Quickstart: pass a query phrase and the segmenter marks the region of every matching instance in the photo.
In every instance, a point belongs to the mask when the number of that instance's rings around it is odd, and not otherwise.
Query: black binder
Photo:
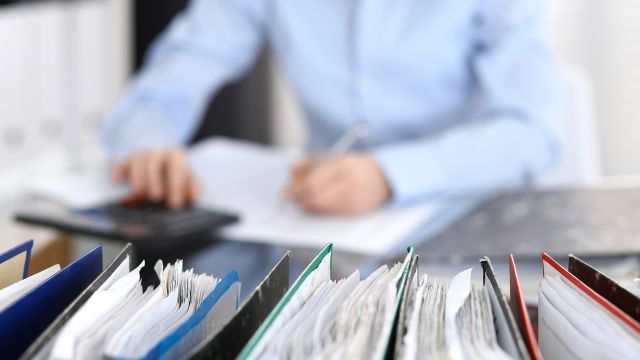
[[[621,310],[636,320],[640,322],[640,298],[639,298],[593,267],[577,257],[573,255],[569,255],[569,263],[568,270],[590,288],[616,306]]]
[[[194,359],[233,359],[237,356],[273,309],[288,290],[290,259],[290,250],[286,253],[261,283],[243,304],[235,315],[224,327],[219,333],[213,334],[188,354],[185,358]]]
[[[491,308],[493,313],[498,345],[513,358],[529,360],[530,356],[524,341],[516,323],[515,318],[502,292],[496,277],[490,260],[487,256],[479,260],[483,270],[483,285],[488,288],[491,302]]]

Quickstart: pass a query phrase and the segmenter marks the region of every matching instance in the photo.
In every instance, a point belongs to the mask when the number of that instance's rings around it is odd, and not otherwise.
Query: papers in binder
[[[2,311],[14,302],[55,274],[60,270],[60,265],[56,264],[40,272],[0,290],[0,311]]]
[[[345,279],[331,280],[330,269],[332,245],[323,249],[303,272],[239,355],[238,359],[264,359],[331,358],[378,359],[392,357],[400,359],[485,359],[529,359],[510,312],[493,276],[493,271],[487,258],[483,267],[492,284],[473,288],[471,281],[471,269],[459,273],[448,286],[428,281],[427,275],[420,277],[418,273],[417,257],[410,248],[404,261],[391,266],[382,266],[361,281],[358,270]]]
[[[419,283],[413,303],[408,309],[409,320],[407,326],[407,332],[403,339],[402,348],[397,350],[400,359],[439,359],[443,358],[460,359],[512,359],[498,344],[497,332],[493,322],[494,317],[488,290],[471,286],[471,268],[456,275],[448,286],[428,281],[427,275],[423,275]]]
[[[111,358],[146,359],[163,357],[176,358],[183,356],[210,334],[215,333],[235,314],[240,290],[237,274],[232,271],[221,279],[205,274],[195,274],[193,269],[183,270],[182,260],[165,266],[159,261],[154,267],[160,283],[156,288],[142,289],[139,273],[145,262],[129,272],[131,259],[127,255],[113,272],[59,330],[50,354],[51,359],[90,359],[106,357]]]
[[[540,349],[545,359],[565,359],[570,358],[593,359],[635,359],[640,353],[640,324],[574,276],[547,255],[543,253],[543,277],[539,290],[539,339]]]
[[[336,281],[331,281],[330,270],[332,245],[327,245],[303,272],[240,354],[239,359],[292,358],[311,358],[331,356],[339,358],[383,358],[388,351],[401,299],[400,295],[407,279],[410,261],[414,255],[412,248],[404,262],[390,267],[382,266],[361,282],[358,270],[347,278]]]
[[[375,255],[384,254],[410,239],[426,222],[443,212],[446,206],[441,203],[431,203],[392,209],[382,209],[359,218],[322,216],[309,214],[283,198],[282,192],[289,179],[291,167],[297,156],[293,153],[246,142],[217,138],[203,142],[190,151],[191,162],[203,187],[202,205],[230,211],[240,215],[241,221],[223,230],[223,236],[233,239],[259,241],[283,245],[294,245],[299,247],[320,248],[330,239],[343,251]],[[366,238],[367,246],[361,244]]]
[[[102,269],[102,249],[99,245],[63,269],[59,265],[55,265],[36,274],[0,290],[0,336],[3,340],[0,344],[0,352],[4,358],[18,358],[31,344],[78,295],[96,278]],[[32,243],[28,243],[29,250]]]

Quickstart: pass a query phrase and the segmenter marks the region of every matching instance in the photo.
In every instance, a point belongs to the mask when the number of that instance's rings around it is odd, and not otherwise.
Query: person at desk
[[[211,95],[247,71],[264,43],[268,43],[302,103],[308,122],[309,151],[327,149],[347,130],[364,121],[372,134],[353,151],[318,161],[311,157],[295,165],[285,195],[313,213],[358,215],[389,203],[404,203],[491,189],[502,185],[523,182],[547,168],[559,156],[553,128],[555,79],[552,59],[544,35],[544,10],[538,0],[471,0],[449,1],[401,0],[321,1],[261,0],[193,0],[153,45],[145,66],[107,120],[103,139],[117,160],[112,173],[117,180],[130,182],[136,191],[155,200],[166,199],[171,206],[180,207],[197,196],[197,184],[187,164],[183,145],[192,135]]]

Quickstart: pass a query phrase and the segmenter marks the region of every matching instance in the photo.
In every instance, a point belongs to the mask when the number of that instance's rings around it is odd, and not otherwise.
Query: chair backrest
[[[602,175],[601,165],[600,150],[595,113],[595,105],[592,87],[592,82],[587,72],[577,66],[565,64],[561,68],[562,108],[556,123],[561,149],[561,157],[554,167],[550,171],[539,178],[537,184],[541,187],[572,186],[587,185],[598,181]]]

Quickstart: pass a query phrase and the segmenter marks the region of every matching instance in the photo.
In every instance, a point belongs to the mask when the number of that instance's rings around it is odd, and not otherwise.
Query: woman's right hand
[[[116,182],[129,183],[135,195],[147,198],[152,201],[166,201],[167,205],[174,209],[179,209],[194,201],[198,195],[199,187],[188,162],[185,150],[181,147],[172,147],[168,148],[158,148],[136,152],[125,159],[115,164],[112,169],[112,177]]]

